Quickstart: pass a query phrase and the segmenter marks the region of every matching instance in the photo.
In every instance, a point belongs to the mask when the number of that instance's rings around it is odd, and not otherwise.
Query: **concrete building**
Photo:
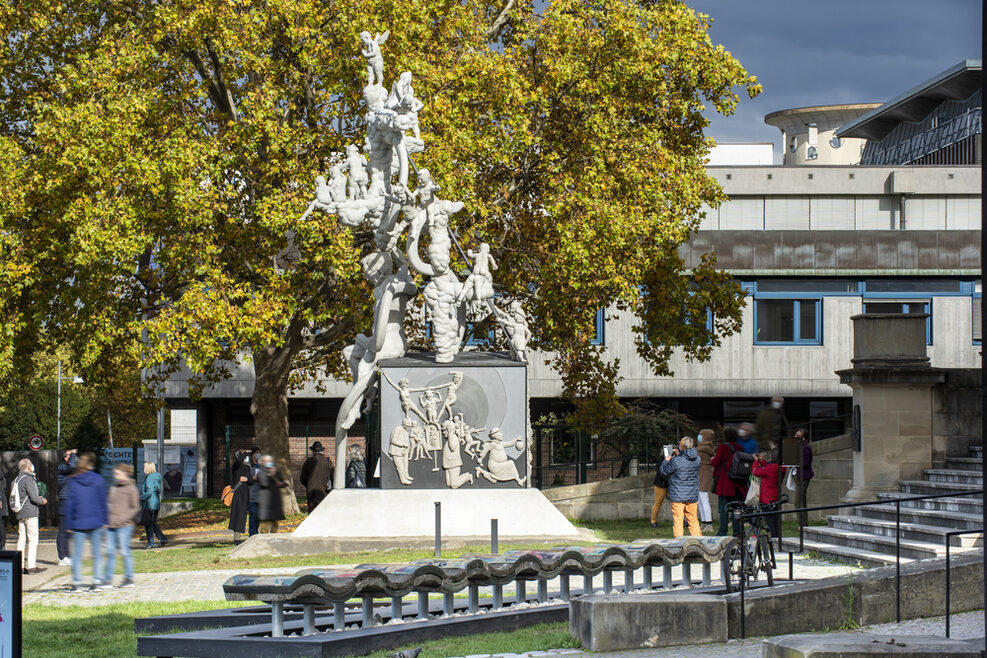
[[[747,293],[741,332],[727,338],[706,363],[689,362],[677,354],[672,359],[673,377],[656,377],[634,351],[632,317],[613,308],[598,312],[596,340],[621,364],[619,394],[626,399],[649,398],[711,426],[753,420],[770,395],[785,395],[788,421],[807,428],[815,439],[845,434],[850,420],[852,391],[834,372],[848,367],[853,351],[851,317],[859,314],[896,312],[927,314],[926,339],[932,367],[973,368],[981,367],[980,192],[980,94],[970,86],[980,76],[980,61],[970,59],[888,103],[803,108],[772,113],[764,120],[779,127],[796,148],[786,150],[783,167],[771,165],[770,145],[722,145],[713,162],[746,162],[708,167],[730,198],[718,208],[708,208],[697,232],[680,250],[688,268],[705,252],[717,252],[719,266],[734,275]],[[223,487],[227,454],[253,443],[249,401],[253,388],[252,365],[242,363],[229,380],[206,391],[202,401],[189,403],[187,382],[176,376],[165,391],[172,409],[196,409],[198,454],[207,456],[207,491],[215,494]],[[331,447],[333,423],[346,383],[327,381],[321,393],[312,381],[291,396],[290,417],[293,462],[300,464],[315,437]],[[590,442],[579,442],[568,432],[550,432],[538,448],[543,484],[616,476],[613,466],[597,459]],[[536,354],[530,360],[531,419],[566,409],[557,375]]]

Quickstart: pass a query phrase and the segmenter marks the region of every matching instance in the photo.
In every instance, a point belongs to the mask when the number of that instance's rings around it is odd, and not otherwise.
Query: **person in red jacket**
[[[727,535],[729,516],[726,507],[729,502],[741,501],[746,497],[747,487],[730,479],[729,470],[735,452],[743,452],[737,441],[738,434],[736,429],[727,427],[723,433],[723,442],[718,447],[711,461],[714,471],[715,484],[713,492],[718,496],[718,504],[719,522],[718,535],[723,536]],[[734,523],[734,534],[739,534],[740,530],[739,524]]]
[[[752,470],[753,475],[761,478],[760,485],[760,503],[763,505],[778,502],[780,495],[780,484],[786,469],[780,468],[777,462],[777,450],[772,450],[758,454]],[[765,520],[773,538],[780,537],[780,515],[765,516]]]

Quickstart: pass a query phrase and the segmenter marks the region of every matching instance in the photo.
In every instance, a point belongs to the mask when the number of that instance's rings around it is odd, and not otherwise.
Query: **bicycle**
[[[764,516],[757,516],[746,523],[742,533],[742,541],[733,543],[721,564],[723,579],[727,592],[739,591],[742,576],[747,580],[744,588],[748,588],[758,580],[758,574],[764,571],[768,586],[774,585],[773,569],[777,566],[770,533]],[[777,502],[750,507],[741,502],[728,502],[727,509],[733,518],[757,511],[776,511],[790,499],[787,495],[782,495]],[[747,553],[742,556],[742,550]]]

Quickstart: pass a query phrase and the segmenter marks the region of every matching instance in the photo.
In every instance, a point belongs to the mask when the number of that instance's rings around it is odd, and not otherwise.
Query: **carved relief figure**
[[[361,53],[367,60],[368,85],[383,84],[383,61],[380,46],[385,43],[389,35],[389,30],[372,37],[370,32],[364,31],[359,35],[363,46]]]
[[[446,385],[448,389],[439,417],[445,416],[450,419],[453,417],[452,408],[457,403],[457,392],[463,381],[464,373],[454,371],[449,373],[452,375],[452,382]]]
[[[504,443],[501,428],[492,428],[489,433],[489,438],[484,443],[479,459],[481,465],[476,467],[476,475],[487,479],[492,482],[499,482],[516,481],[519,486],[524,486],[525,479],[519,475],[516,464],[509,457],[506,452],[506,447],[512,446],[518,449],[522,449],[524,445],[523,439],[519,437],[513,441]],[[482,466],[484,457],[487,457],[486,468]]]
[[[459,434],[454,420],[446,420],[442,425],[444,440],[442,454],[442,466],[445,472],[445,482],[448,487],[455,489],[467,483],[472,484],[474,479],[473,473],[461,473],[462,464],[461,447],[464,440]]]
[[[413,423],[411,430],[412,452],[412,459],[416,461],[423,459],[427,459],[426,441],[425,432],[417,423]]]
[[[332,197],[332,190],[326,181],[325,177],[320,175],[316,177],[316,196],[301,217],[299,221],[304,221],[312,211],[317,209],[331,214],[335,212],[335,204]]]
[[[408,471],[410,455],[412,447],[411,436],[415,423],[409,418],[405,418],[400,426],[394,428],[391,433],[389,439],[388,453],[394,462],[399,480],[403,485],[409,485],[414,481]]]

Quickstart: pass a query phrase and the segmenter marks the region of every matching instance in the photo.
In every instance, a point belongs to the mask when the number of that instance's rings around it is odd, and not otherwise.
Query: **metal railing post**
[[[437,559],[441,557],[441,502],[437,500],[434,504],[435,508],[435,526],[434,549],[434,555]]]
[[[498,519],[491,519],[491,553],[496,556],[499,552],[498,522]]]
[[[945,563],[945,581],[946,585],[945,594],[945,638],[950,638],[950,578],[950,541],[951,537],[947,533],[946,540]]]
[[[896,622],[901,624],[901,608],[900,610],[901,596],[900,567],[900,500],[896,500],[896,538],[895,547],[896,569],[895,585],[896,591]]]
[[[746,578],[746,540],[742,530],[740,534],[741,554],[740,577],[740,635],[741,639],[746,639],[746,619],[745,600]],[[743,514],[740,515],[741,529],[743,528]]]

